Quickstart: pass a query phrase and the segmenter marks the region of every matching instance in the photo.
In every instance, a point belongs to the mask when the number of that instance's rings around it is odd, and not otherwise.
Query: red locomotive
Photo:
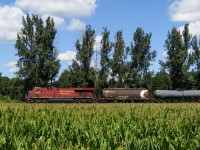
[[[33,90],[30,91],[29,90],[26,98],[28,102],[52,102],[50,101],[59,102],[90,102],[93,100],[94,96],[94,88],[54,88],[50,89],[41,87],[34,87]]]

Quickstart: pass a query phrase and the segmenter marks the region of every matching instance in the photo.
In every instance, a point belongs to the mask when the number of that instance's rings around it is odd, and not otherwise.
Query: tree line
[[[159,61],[161,69],[157,73],[150,70],[151,63],[156,59],[156,50],[152,50],[151,45],[151,41],[152,33],[147,33],[140,27],[136,28],[130,45],[126,45],[123,36],[123,30],[118,30],[115,34],[114,41],[110,41],[110,32],[108,28],[104,27],[102,33],[101,48],[95,53],[95,30],[89,25],[87,25],[81,37],[75,42],[76,56],[71,65],[63,71],[61,75],[58,78],[58,73],[61,65],[57,57],[58,55],[58,51],[55,45],[55,38],[57,33],[53,19],[49,17],[44,21],[37,15],[27,16],[22,18],[22,23],[23,27],[17,35],[17,39],[15,44],[16,54],[18,57],[17,66],[20,70],[16,72],[16,77],[12,79],[0,76],[0,96],[8,96],[12,98],[22,99],[27,91],[31,89],[35,86],[52,87],[52,86],[61,87],[95,87],[97,96],[101,96],[100,90],[104,88],[146,88],[152,91],[156,89],[200,89],[199,81],[200,79],[200,57],[199,44],[197,36],[192,36],[189,32],[189,24],[185,24],[184,28],[182,32],[173,27],[171,31],[168,31],[164,46],[167,56],[165,61]],[[96,65],[92,65],[93,57],[98,54],[98,60],[96,60]]]

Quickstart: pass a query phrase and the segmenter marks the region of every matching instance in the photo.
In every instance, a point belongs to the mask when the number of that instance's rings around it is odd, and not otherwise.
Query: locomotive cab
[[[39,95],[41,91],[41,87],[34,87],[32,90],[28,91],[27,98],[27,100],[30,100],[31,97],[39,97]]]
[[[40,87],[36,87],[33,89],[35,92],[36,93],[40,93],[41,88]]]

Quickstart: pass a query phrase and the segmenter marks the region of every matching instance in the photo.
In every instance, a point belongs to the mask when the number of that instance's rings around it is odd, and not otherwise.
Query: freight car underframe
[[[199,98],[183,99],[169,99],[165,98],[153,99],[138,99],[140,98],[135,99],[131,98],[127,99],[122,99],[104,98],[99,99],[87,98],[88,99],[84,98],[32,98],[26,101],[29,103],[50,103],[57,102],[74,103],[186,103],[184,102],[191,103],[200,103],[200,99]]]
[[[102,99],[97,102],[104,103],[200,103],[200,99],[150,99],[146,100],[142,99],[144,100],[138,99],[125,99],[127,100],[119,99]]]
[[[46,103],[50,102],[48,103],[53,102],[63,102],[68,103],[72,102],[79,103],[91,103],[93,102],[93,98],[86,98],[88,99],[84,98],[40,98],[36,97],[38,98],[31,98],[28,100],[26,101],[29,103]]]
[[[97,102],[102,103],[148,103],[150,100],[138,98],[126,98],[128,99],[120,98],[100,98],[102,99],[98,99]]]
[[[151,101],[159,103],[187,103],[185,102],[190,103],[200,103],[200,98],[195,98],[191,97],[193,98],[160,98],[152,99]]]

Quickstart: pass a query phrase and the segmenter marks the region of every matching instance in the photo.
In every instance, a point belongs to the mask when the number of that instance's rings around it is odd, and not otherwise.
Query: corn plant
[[[40,150],[49,149],[103,149],[107,150],[124,149],[182,149],[200,149],[200,106],[197,104],[90,104],[86,105],[80,104],[0,104],[0,145],[1,149],[42,149]]]

